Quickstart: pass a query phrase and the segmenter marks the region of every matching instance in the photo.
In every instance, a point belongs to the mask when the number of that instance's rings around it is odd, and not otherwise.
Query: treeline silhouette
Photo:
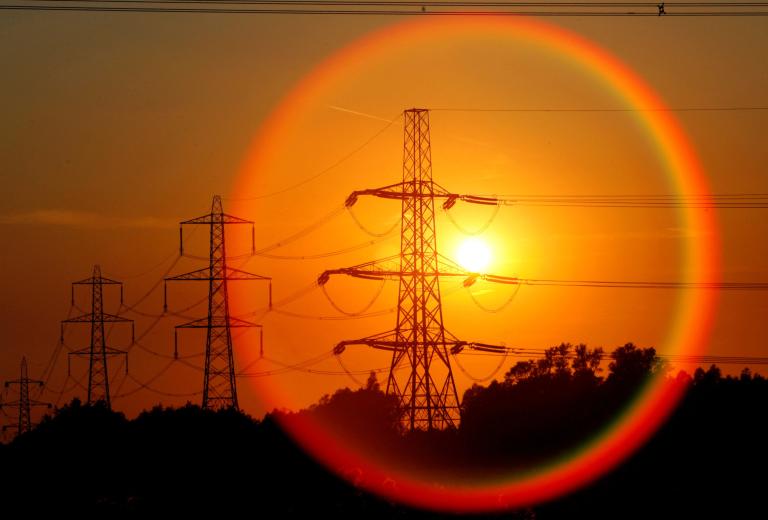
[[[385,395],[373,372],[364,388],[339,390],[300,412],[274,411],[259,421],[234,410],[208,411],[190,404],[179,408],[154,407],[132,420],[99,404],[86,406],[76,399],[47,417],[33,430],[0,447],[0,504],[5,512],[21,510],[35,516],[44,513],[94,515],[107,517],[216,514],[275,518],[314,517],[351,518],[435,518],[441,515],[396,505],[365,492],[366,474],[353,474],[352,482],[337,477],[308,456],[279,426],[286,421],[309,419],[323,425],[349,447],[436,480],[491,481],[550,462],[583,446],[622,412],[652,375],[689,379],[689,391],[672,416],[645,446],[613,472],[571,495],[526,510],[487,515],[508,518],[738,518],[762,510],[768,458],[768,381],[744,368],[740,376],[723,376],[716,366],[690,374],[671,372],[650,349],[627,344],[606,355],[602,350],[563,343],[546,351],[542,359],[518,362],[498,381],[471,387],[463,397],[461,426],[457,430],[409,433],[402,430],[395,398]]]

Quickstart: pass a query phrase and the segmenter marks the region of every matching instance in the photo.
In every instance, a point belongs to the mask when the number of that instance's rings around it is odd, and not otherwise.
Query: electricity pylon
[[[15,425],[7,425],[3,427],[3,431],[12,428],[16,428],[18,435],[30,431],[34,425],[31,418],[31,407],[36,406],[45,406],[50,409],[52,404],[30,399],[29,384],[36,384],[42,387],[44,383],[39,380],[33,380],[28,377],[28,372],[26,358],[22,357],[19,379],[5,382],[5,388],[9,388],[12,385],[19,385],[19,396],[18,400],[0,404],[0,407],[14,407],[18,408],[18,423]]]
[[[82,285],[91,285],[91,312],[61,321],[61,342],[64,342],[64,323],[89,323],[91,328],[90,339],[90,346],[69,353],[68,363],[72,357],[87,357],[89,361],[89,367],[87,397],[87,404],[93,404],[102,400],[110,410],[111,406],[109,384],[108,357],[113,356],[126,355],[125,371],[128,372],[127,357],[127,351],[111,347],[106,345],[105,323],[131,323],[132,343],[134,342],[135,336],[134,321],[114,314],[104,312],[104,285],[118,285],[120,289],[120,304],[123,305],[123,287],[122,282],[103,277],[99,265],[95,265],[91,277],[72,283],[72,290],[71,303],[75,306],[75,286]]]
[[[177,333],[179,328],[207,329],[202,407],[208,409],[230,408],[238,409],[234,358],[232,344],[231,328],[261,327],[262,326],[230,315],[228,292],[228,281],[239,280],[262,280],[269,281],[269,305],[271,309],[271,278],[250,273],[227,266],[225,226],[232,224],[251,224],[252,253],[255,249],[254,230],[254,222],[223,213],[221,198],[217,195],[213,197],[211,212],[206,215],[185,221],[180,223],[180,252],[183,256],[183,225],[205,225],[210,227],[209,248],[209,266],[192,272],[166,278],[166,295],[165,310],[167,310],[167,281],[208,281],[208,316],[175,327],[175,356],[177,356]]]
[[[439,277],[463,277],[465,286],[471,285],[478,278],[505,283],[516,283],[516,279],[468,272],[449,259],[438,253],[434,205],[435,198],[445,199],[443,206],[446,210],[460,200],[478,204],[496,205],[495,199],[450,193],[433,181],[428,110],[415,108],[404,111],[404,149],[402,182],[378,188],[355,191],[346,200],[346,207],[354,205],[361,194],[402,201],[401,254],[351,267],[324,271],[317,280],[323,286],[332,274],[344,274],[369,279],[399,279],[398,311],[395,329],[360,339],[341,341],[334,351],[338,355],[349,345],[359,344],[393,352],[386,393],[397,396],[404,427],[412,431],[418,429],[443,429],[457,426],[460,413],[459,402],[448,353],[459,353],[464,347],[495,352],[502,351],[503,347],[460,340],[444,328],[439,282]]]

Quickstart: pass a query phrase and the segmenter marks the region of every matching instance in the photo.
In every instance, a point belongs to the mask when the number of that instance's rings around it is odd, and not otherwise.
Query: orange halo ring
[[[421,38],[479,30],[507,36],[512,32],[569,57],[596,73],[632,106],[638,108],[638,119],[647,129],[666,168],[672,188],[678,193],[689,196],[706,196],[710,194],[707,181],[692,147],[675,119],[657,95],[632,71],[615,57],[583,37],[554,26],[523,17],[473,17],[444,19],[418,19],[395,24],[365,36],[327,58],[302,79],[283,99],[260,129],[251,153],[235,186],[235,193],[249,192],[251,172],[260,172],[280,146],[275,146],[302,108],[318,91],[349,69],[378,53],[382,53],[395,41],[412,43]],[[283,423],[288,432],[319,461],[338,472],[340,468],[359,468],[365,476],[364,487],[384,497],[418,507],[451,512],[490,511],[526,506],[555,498],[586,484],[608,471],[641,446],[671,412],[685,390],[687,382],[659,377],[647,384],[631,405],[610,425],[577,453],[524,476],[484,485],[435,485],[378,465],[359,453],[353,452],[320,425],[296,418]],[[719,236],[713,212],[693,207],[680,209],[680,220],[684,227],[709,231],[685,238],[683,254],[684,277],[686,282],[715,282],[719,280]],[[689,291],[680,296],[675,323],[671,326],[666,343],[681,353],[695,355],[703,351],[711,329],[716,299],[715,291]]]

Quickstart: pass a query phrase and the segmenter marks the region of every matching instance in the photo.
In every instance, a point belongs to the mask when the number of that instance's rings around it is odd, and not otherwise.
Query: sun
[[[473,273],[480,273],[485,272],[489,265],[491,260],[491,250],[486,241],[476,237],[471,237],[462,241],[457,248],[456,255],[458,262],[462,267]]]

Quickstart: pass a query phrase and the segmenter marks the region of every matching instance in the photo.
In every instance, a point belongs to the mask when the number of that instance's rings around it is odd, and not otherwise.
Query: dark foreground
[[[434,518],[444,516],[389,503],[338,479],[303,453],[278,426],[273,413],[259,421],[234,411],[209,412],[190,405],[176,409],[157,407],[130,421],[118,413],[73,401],[33,430],[0,449],[0,508],[4,517],[76,514],[80,517],[96,515],[104,518],[211,515],[216,519],[237,514],[238,518]],[[367,388],[355,391],[341,390],[303,413],[345,427],[352,439],[368,438],[378,446],[402,453],[436,471],[477,471],[479,475],[523,461],[544,460],[578,443],[625,404],[649,373],[661,369],[651,350],[631,349],[612,355],[611,366],[604,377],[585,351],[580,358],[572,352],[550,352],[549,360],[519,364],[507,373],[503,382],[472,388],[465,396],[460,431],[401,436],[391,402],[371,379]],[[552,502],[488,517],[551,519],[692,518],[764,518],[768,504],[768,381],[746,371],[739,377],[723,377],[716,368],[694,374],[685,401],[648,444],[616,470],[578,492]]]

